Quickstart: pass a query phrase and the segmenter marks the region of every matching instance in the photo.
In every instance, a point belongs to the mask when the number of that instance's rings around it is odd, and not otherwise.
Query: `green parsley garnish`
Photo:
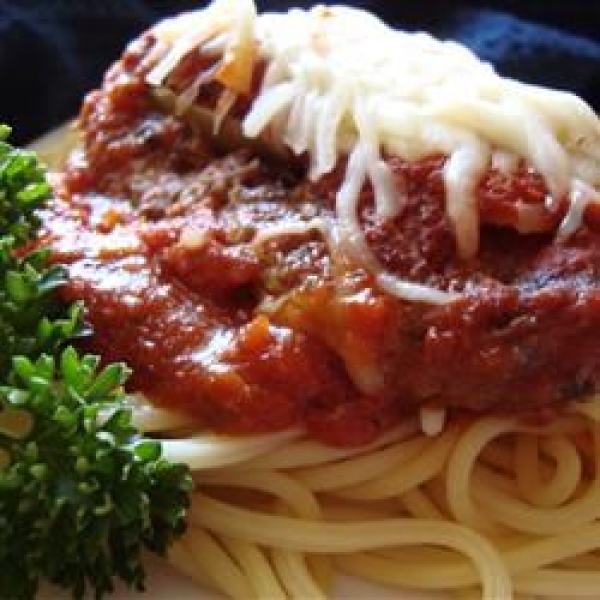
[[[74,598],[81,598],[91,590],[96,599],[111,591],[115,577],[142,591],[145,577],[140,555],[144,547],[163,556],[172,540],[183,533],[192,481],[187,467],[164,460],[160,443],[145,440],[133,425],[123,386],[130,372],[123,363],[99,367],[99,357],[81,354],[68,343],[84,331],[81,305],[67,306],[60,302],[55,291],[67,280],[65,270],[48,264],[47,250],[24,251],[39,226],[37,212],[51,196],[44,172],[33,153],[13,148],[7,141],[9,128],[0,125],[0,599],[22,600],[34,598],[41,580],[46,580],[70,590]]]

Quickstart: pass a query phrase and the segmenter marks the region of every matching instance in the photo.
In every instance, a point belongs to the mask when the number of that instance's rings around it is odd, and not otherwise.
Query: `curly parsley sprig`
[[[141,554],[143,547],[164,555],[171,541],[184,531],[191,484],[190,472],[184,465],[172,464],[163,458],[160,443],[146,441],[133,425],[123,386],[130,372],[124,364],[112,364],[100,369],[98,356],[82,355],[67,343],[83,331],[82,307],[62,305],[55,292],[66,282],[65,270],[48,264],[48,251],[42,250],[23,254],[19,249],[33,238],[39,223],[35,212],[48,200],[51,191],[34,154],[13,148],[6,140],[10,129],[0,125],[0,598],[27,600],[34,598],[42,578],[70,590],[74,598],[82,598],[90,588],[97,599],[111,591],[116,577],[135,588],[143,590],[144,576]]]
[[[30,240],[39,225],[39,219],[36,214],[37,209],[50,197],[50,187],[46,179],[45,173],[36,156],[33,152],[13,147],[7,140],[11,130],[8,126],[0,124],[0,236],[4,238],[10,236],[19,244]]]

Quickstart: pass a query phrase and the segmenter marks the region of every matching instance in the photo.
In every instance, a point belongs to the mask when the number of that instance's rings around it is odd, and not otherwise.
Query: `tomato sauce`
[[[84,300],[93,335],[83,343],[108,361],[125,360],[134,370],[130,389],[145,393],[152,402],[184,412],[203,426],[225,432],[264,432],[302,425],[316,438],[335,445],[364,445],[420,406],[448,407],[455,411],[532,414],[594,393],[600,384],[600,240],[593,214],[568,242],[556,244],[552,237],[566,207],[552,214],[543,208],[546,191],[540,176],[523,164],[511,176],[492,169],[480,183],[481,247],[475,260],[460,260],[446,214],[442,172],[445,156],[430,156],[412,163],[390,156],[388,162],[409,200],[401,216],[383,223],[376,218],[371,190],[364,186],[359,217],[369,246],[387,271],[409,280],[462,293],[460,299],[443,306],[407,302],[381,291],[366,267],[335,257],[321,232],[287,233],[254,243],[259,232],[316,218],[332,219],[343,166],[314,184],[305,181],[300,161],[287,167],[246,150],[222,153],[183,120],[159,111],[143,78],[150,66],[152,39],[146,36],[132,46],[107,76],[102,88],[87,97],[80,116],[84,147],[71,158],[56,187],[56,201],[45,216],[44,240],[52,246],[54,259],[68,267],[70,278],[64,292],[66,300]],[[525,232],[517,225],[524,209],[531,217]]]

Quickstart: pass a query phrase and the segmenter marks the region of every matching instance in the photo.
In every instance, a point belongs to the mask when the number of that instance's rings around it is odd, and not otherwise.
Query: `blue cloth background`
[[[76,113],[82,94],[99,84],[103,72],[129,40],[162,16],[199,7],[201,2],[189,0],[0,0],[0,120],[13,125],[17,142],[25,142]],[[452,38],[465,43],[504,74],[533,82],[574,91],[585,98],[600,112],[600,0],[535,1],[531,0],[490,0],[486,2],[439,0],[364,0],[360,2],[345,2],[364,6],[395,25],[409,29],[424,29],[444,38]],[[292,5],[310,5],[310,2],[271,2],[258,0],[261,9],[282,9]]]

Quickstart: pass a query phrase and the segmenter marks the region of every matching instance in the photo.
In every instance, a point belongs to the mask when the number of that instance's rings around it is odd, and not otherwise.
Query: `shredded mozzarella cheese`
[[[340,6],[257,15],[251,1],[216,0],[208,9],[161,23],[154,29],[158,39],[172,48],[148,76],[148,83],[159,86],[181,59],[192,50],[217,39],[226,56],[232,44],[239,45],[240,36],[254,35],[258,58],[266,67],[261,87],[242,123],[245,136],[256,137],[264,133],[283,142],[297,154],[306,153],[310,161],[309,177],[314,180],[331,171],[341,157],[348,156],[344,181],[337,195],[337,242],[374,272],[382,288],[403,298],[426,302],[451,302],[457,295],[403,281],[383,271],[368,247],[357,216],[360,192],[368,182],[374,190],[376,216],[382,221],[400,216],[405,198],[382,154],[397,155],[412,160],[440,151],[448,155],[444,170],[448,217],[453,229],[459,254],[467,260],[477,254],[479,241],[479,219],[476,190],[484,171],[493,165],[510,171],[521,158],[541,174],[549,191],[545,209],[554,211],[567,199],[570,207],[556,237],[563,241],[579,227],[586,205],[597,200],[600,183],[600,120],[582,100],[569,93],[549,90],[503,78],[459,43],[439,41],[424,33],[407,33],[394,30],[366,11]],[[525,222],[518,230],[527,231],[530,226]]]
[[[589,204],[593,203],[600,204],[600,194],[594,191],[590,186],[579,180],[574,180],[573,182],[570,196],[571,200],[568,210],[560,225],[556,236],[558,241],[563,241],[570,237],[576,230],[580,228],[585,210]]]
[[[297,220],[284,221],[278,224],[261,228],[252,240],[252,245],[257,247],[275,238],[287,236],[305,235],[308,231],[315,230],[322,234],[321,235],[327,239],[329,234],[328,226],[324,219],[316,217],[306,221],[295,221]]]

